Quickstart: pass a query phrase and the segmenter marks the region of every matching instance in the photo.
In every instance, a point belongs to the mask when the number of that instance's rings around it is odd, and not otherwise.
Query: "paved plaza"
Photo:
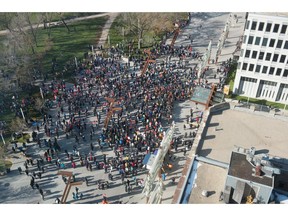
[[[252,144],[257,149],[266,143],[267,149],[276,142],[287,139],[287,135],[280,133],[271,134],[270,128],[283,129],[284,123],[269,122],[274,120],[245,116],[249,114],[228,110],[212,117],[201,150],[199,154],[224,162],[229,162],[230,153],[234,145],[248,146]],[[101,203],[104,193],[110,203],[123,203],[132,204],[136,203],[145,204],[146,200],[141,185],[136,185],[135,180],[145,180],[148,170],[144,168],[139,169],[137,175],[124,178],[132,183],[132,192],[125,191],[125,186],[122,182],[121,177],[115,168],[111,173],[115,176],[113,180],[108,179],[108,174],[104,170],[93,167],[91,172],[84,167],[77,165],[75,169],[69,166],[64,170],[74,172],[77,181],[83,181],[85,177],[89,180],[88,186],[84,183],[78,187],[79,192],[83,194],[83,199],[73,200],[72,192],[76,192],[73,186],[66,203]],[[45,199],[43,200],[37,189],[32,189],[29,184],[31,179],[25,173],[19,174],[17,168],[22,166],[26,158],[18,153],[12,153],[10,158],[13,162],[12,170],[7,176],[0,176],[0,203],[54,203],[56,198],[61,198],[66,184],[57,173],[58,169],[55,165],[55,161],[44,165],[44,172],[41,179],[36,179],[37,184],[43,189]],[[215,56],[217,43],[224,28],[225,23],[229,17],[230,13],[192,13],[191,21],[180,33],[175,43],[175,47],[192,45],[194,51],[203,54],[207,48],[210,39],[212,41],[212,60]],[[200,163],[198,176],[196,182],[197,186],[192,192],[189,203],[217,203],[219,193],[224,186],[225,170],[205,164]],[[184,152],[185,146],[180,145],[177,151],[172,150],[174,158],[172,162],[173,166],[171,169],[165,168],[167,176],[164,182],[165,188],[162,199],[162,203],[167,204],[171,202],[187,156]],[[175,137],[180,136],[196,130],[185,130],[184,125],[192,107],[196,116],[204,110],[204,106],[198,105],[197,109],[195,103],[189,100],[176,100],[172,112],[172,118],[176,124]],[[219,62],[225,61],[231,58],[243,29],[245,13],[237,13],[238,21],[233,21],[229,36],[219,58]],[[104,157],[112,160],[115,155],[112,149],[108,147],[100,149],[96,137],[100,136],[106,114],[99,106],[97,110],[101,116],[101,123],[93,135],[94,155],[98,161],[103,161]],[[216,72],[219,65],[211,64],[206,76],[208,83],[219,83],[219,78],[225,76]],[[68,139],[61,132],[58,141],[62,149],[72,152],[75,141],[73,136]],[[28,153],[34,158],[42,158],[45,148],[39,148],[36,142],[28,143]],[[185,67],[178,70],[177,73],[186,74],[189,68],[193,68],[198,64],[199,60],[187,57]],[[80,138],[79,149],[87,154],[90,150],[90,142],[88,132],[86,132],[86,142]],[[94,124],[93,107],[89,106],[89,114],[86,120],[87,128]],[[110,181],[110,187],[103,190],[98,188],[98,181]],[[200,194],[202,189],[216,191],[208,198],[203,198]],[[259,125],[264,126],[263,135],[254,133],[257,124],[253,124],[253,118]],[[49,112],[55,119],[59,110],[55,102]],[[251,136],[251,141],[247,142],[246,137],[240,134],[240,127],[245,127],[244,132]],[[283,148],[278,147],[269,153],[281,156],[277,153],[285,152]],[[42,126],[39,134],[42,139],[48,139]],[[66,164],[70,164],[63,151],[59,155]],[[166,129],[169,123],[166,118],[162,126]],[[31,172],[38,172],[37,167],[29,167]],[[172,57],[171,63],[179,61],[179,57]],[[158,65],[166,57],[162,57],[156,61]],[[140,68],[137,67],[135,73],[140,74]],[[176,184],[170,182],[174,176]],[[67,89],[74,86],[67,83]],[[67,105],[64,109],[64,113],[68,112]],[[222,130],[214,131],[215,126]],[[107,33],[103,33],[102,37],[107,37]],[[172,41],[168,39],[166,43],[168,44]],[[193,42],[189,39],[190,34]],[[102,38],[101,43],[106,40]],[[129,73],[134,73],[131,69]],[[114,19],[115,15],[110,17]]]

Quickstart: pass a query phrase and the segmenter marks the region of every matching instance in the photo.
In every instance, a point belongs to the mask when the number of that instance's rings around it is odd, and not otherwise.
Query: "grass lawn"
[[[80,17],[89,16],[97,14],[99,14],[99,12],[69,12],[61,13],[53,12],[52,20],[51,20],[52,22],[60,20],[61,16],[65,19],[64,20]],[[36,18],[39,13],[35,12],[33,12],[31,16],[31,21],[34,25],[35,24],[37,23]],[[0,22],[2,21],[3,20],[4,22],[5,18],[5,11],[4,13],[0,13]],[[4,30],[6,29],[5,26],[2,26],[1,23],[0,23],[0,30]],[[14,14],[12,13],[10,13],[10,14]],[[16,13],[14,13],[15,14],[16,17]]]
[[[68,25],[71,31],[69,33],[65,26],[56,26],[52,28],[50,41],[51,49],[45,51],[45,40],[47,43],[48,39],[47,30],[43,29],[39,32],[39,39],[41,42],[37,48],[37,52],[43,52],[44,54],[42,60],[43,68],[45,72],[51,71],[52,59],[56,57],[57,68],[56,66],[56,71],[61,72],[66,64],[70,61],[74,63],[75,56],[78,60],[82,60],[84,57],[84,53],[89,51],[89,45],[96,45],[102,33],[102,29],[108,17],[107,16],[94,19],[83,21],[75,22]]]
[[[272,102],[265,100],[261,99],[249,98],[249,103],[253,103],[261,105],[271,106],[275,108],[282,109],[284,109],[285,105],[285,104],[280,103]],[[241,100],[243,102],[248,102],[248,97],[236,95],[232,95],[231,97],[232,99]],[[286,110],[288,110],[288,106],[286,106]]]
[[[232,92],[233,90],[234,82],[236,74],[237,68],[237,62],[235,63],[233,63],[230,68],[230,70],[227,75],[227,78],[225,82],[226,85],[229,85],[229,91]]]
[[[38,47],[36,47],[36,53],[41,54],[42,58],[39,60],[42,65],[42,71],[45,74],[51,72],[52,60],[55,57],[57,66],[55,72],[62,72],[66,64],[70,61],[74,68],[74,59],[76,56],[78,60],[82,60],[85,53],[89,51],[89,45],[93,45],[97,44],[102,32],[102,29],[106,22],[109,16],[104,16],[106,17],[101,17],[72,23],[68,24],[70,31],[69,33],[64,25],[54,26],[51,30],[51,36],[49,41],[50,45],[49,50],[46,45],[48,40],[48,34],[46,29],[39,29],[39,32],[37,34],[38,43]],[[40,97],[39,88],[34,88],[31,92],[27,92],[23,91],[19,92],[19,100],[25,97],[30,96],[35,96]],[[5,121],[8,125],[14,117],[14,113],[12,113],[8,110],[4,111],[6,112],[0,114],[0,121]],[[70,76],[74,69],[68,68],[66,75],[65,73],[63,78],[69,81]],[[6,40],[6,37],[2,36],[0,38],[0,50],[3,45],[2,41]],[[56,75],[52,73],[50,77],[54,77]],[[5,69],[2,64],[1,69]],[[31,113],[32,117],[36,114]],[[11,91],[11,98],[13,93]]]

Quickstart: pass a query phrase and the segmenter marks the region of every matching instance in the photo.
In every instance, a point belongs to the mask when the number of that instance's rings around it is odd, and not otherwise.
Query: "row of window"
[[[281,73],[282,75],[282,77],[288,77],[288,69],[279,68],[271,67],[270,67],[268,71],[268,66],[257,65],[250,63],[251,64],[245,63],[243,63],[242,67],[242,71],[248,71],[253,72],[255,68],[255,72],[258,73],[266,74],[268,73],[270,75],[274,75],[274,72],[276,76],[281,76]],[[238,68],[241,68],[241,62],[238,63]],[[283,74],[282,73],[282,71],[284,71]]]
[[[271,23],[267,22],[269,23],[253,21],[252,22],[249,20],[246,23],[246,29],[255,30],[260,31],[271,32],[271,29],[273,33],[279,33],[279,29],[281,34],[285,34],[287,30],[287,24],[282,24],[280,28],[280,24],[275,23],[274,25]],[[250,25],[251,22],[251,27]],[[272,26],[273,25],[273,28]]]
[[[272,57],[272,53],[269,52],[257,51],[254,50],[254,51],[247,49],[246,49],[244,57],[246,58],[250,58],[255,59],[268,61],[272,60],[272,62],[274,62],[285,63],[286,57],[286,55],[274,53]],[[241,54],[239,55],[243,56],[243,52],[241,49]],[[287,59],[287,65],[288,63],[288,57]],[[265,59],[264,57],[265,55]]]
[[[250,36],[249,35],[247,44],[254,45],[252,44],[257,45],[266,46],[273,48],[275,47],[281,49],[281,48],[286,49],[288,49],[288,42],[286,39],[285,44],[283,40],[279,39],[278,39],[276,43],[276,39],[272,38],[271,37],[268,44],[268,38],[263,38],[256,36]],[[244,43],[246,43],[247,39],[247,35],[244,35]],[[262,38],[262,42],[261,44],[261,40]],[[284,46],[282,45],[284,44]]]

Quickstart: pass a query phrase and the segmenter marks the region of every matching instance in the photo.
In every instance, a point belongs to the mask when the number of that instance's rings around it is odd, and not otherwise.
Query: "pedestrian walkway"
[[[96,55],[93,71],[88,62],[83,69],[79,69],[75,84],[65,83],[56,81],[44,83],[47,92],[54,94],[54,99],[50,101],[52,106],[47,115],[51,115],[52,123],[46,120],[42,120],[48,127],[41,126],[39,132],[41,139],[51,139],[55,144],[54,137],[57,137],[57,142],[62,151],[52,158],[52,162],[45,162],[43,166],[45,170],[41,179],[35,179],[44,193],[44,201],[37,191],[30,188],[29,183],[30,178],[24,174],[18,175],[16,166],[22,166],[25,160],[18,154],[12,154],[14,162],[12,173],[0,179],[0,190],[4,191],[6,195],[0,197],[0,202],[11,203],[53,203],[54,199],[61,197],[65,186],[64,179],[57,175],[59,163],[66,166],[65,171],[72,171],[75,175],[75,181],[82,181],[86,177],[89,182],[88,186],[84,183],[78,187],[79,192],[83,193],[83,200],[75,199],[76,195],[72,196],[72,192],[77,193],[73,186],[66,203],[100,203],[103,199],[104,192],[109,202],[138,203],[147,203],[140,185],[135,184],[137,180],[143,181],[146,177],[147,171],[143,166],[139,167],[137,175],[125,178],[126,184],[123,184],[118,167],[111,170],[111,174],[115,177],[112,181],[108,175],[110,168],[106,166],[106,160],[114,161],[116,153],[112,146],[124,141],[118,138],[124,136],[125,140],[129,140],[128,135],[124,135],[124,131],[128,131],[129,124],[133,130],[138,130],[142,134],[139,142],[137,132],[135,143],[126,150],[132,150],[135,144],[140,144],[145,139],[145,152],[141,149],[138,153],[142,156],[152,148],[156,142],[152,141],[147,144],[146,139],[158,139],[158,132],[167,128],[168,122],[174,120],[176,124],[175,137],[179,138],[179,142],[172,151],[172,157],[168,160],[173,164],[172,168],[163,167],[167,177],[164,181],[165,189],[162,199],[162,203],[171,203],[185,163],[189,155],[189,149],[187,143],[194,141],[191,134],[198,129],[194,128],[190,129],[189,121],[197,119],[204,107],[187,100],[193,78],[187,80],[189,73],[185,70],[198,64],[198,59],[190,58],[184,68],[178,64],[178,57],[174,56],[166,67],[166,72],[160,82],[152,72],[155,68],[150,68],[144,77],[140,78],[134,75],[140,73],[139,68],[133,70],[125,64],[117,64],[116,57],[114,62],[108,61]],[[195,45],[194,49],[198,52],[205,52],[206,40],[216,36],[213,27],[220,16],[222,21],[229,14],[223,13],[197,13],[192,16],[191,21],[195,28]],[[108,131],[103,130],[103,122],[107,114],[109,105],[106,97],[118,97],[123,110],[123,120],[119,117],[119,113],[111,120],[108,138],[115,140],[109,146],[103,135]],[[39,146],[34,142],[28,144],[28,153],[33,159],[43,157],[50,145]],[[94,159],[105,165],[105,169],[93,162],[92,172],[88,167],[80,165],[81,159],[77,154],[78,150],[87,157],[92,150]],[[56,134],[56,123],[60,120],[64,120],[65,126],[71,124],[74,129],[68,132],[61,128],[59,138]],[[186,46],[187,41],[181,39],[190,32],[190,24],[182,30],[175,46]],[[105,43],[108,32],[108,27],[112,24],[111,20],[115,19],[116,14],[112,15],[106,24],[101,37],[100,45]],[[99,182],[105,182],[110,181],[109,188],[98,188]],[[138,116],[141,120],[136,127],[131,126]],[[29,166],[29,172],[38,172],[36,166]],[[210,83],[216,81],[213,76],[205,77]],[[127,182],[131,182],[132,191],[127,191]],[[140,127],[147,128],[144,137]],[[94,126],[95,119],[99,120],[98,127]],[[153,133],[148,136],[149,127]],[[220,32],[222,23],[218,23]],[[89,138],[89,133],[93,127],[93,131]],[[76,162],[76,168],[70,165]],[[210,26],[210,18],[214,24]],[[122,160],[125,156],[123,148]],[[170,99],[174,105],[168,103]],[[71,112],[72,116],[66,117]],[[136,117],[135,113],[141,114]],[[134,153],[129,151],[130,156]],[[172,183],[173,178],[176,184]],[[120,120],[125,122],[120,124]]]

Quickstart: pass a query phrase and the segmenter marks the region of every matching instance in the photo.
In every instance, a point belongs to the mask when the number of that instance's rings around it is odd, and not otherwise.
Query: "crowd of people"
[[[129,178],[133,178],[136,185],[143,185],[143,179],[137,180],[137,175],[146,171],[143,162],[145,155],[154,153],[159,146],[167,128],[172,123],[175,103],[184,101],[190,97],[195,86],[200,84],[197,77],[196,68],[186,67],[183,62],[187,59],[197,59],[201,58],[200,54],[192,50],[192,46],[170,46],[162,43],[151,49],[153,56],[161,60],[149,64],[147,71],[141,73],[145,59],[133,58],[124,63],[118,50],[111,47],[110,54],[107,58],[102,54],[92,54],[82,62],[78,62],[75,72],[75,79],[73,85],[62,80],[55,79],[48,83],[42,82],[41,87],[46,102],[45,107],[52,110],[47,112],[43,109],[41,125],[34,129],[36,142],[43,153],[39,158],[30,159],[24,165],[26,175],[31,176],[30,186],[34,189],[36,179],[40,179],[44,171],[45,164],[54,164],[58,170],[70,168],[86,167],[87,171],[94,172],[97,180],[97,172],[102,169],[107,175],[108,181],[98,181],[98,189],[104,190],[109,188],[109,182],[114,180],[116,175],[120,176],[126,192],[131,192],[132,188]],[[172,155],[179,150],[176,138],[171,144],[173,145],[167,156],[168,161],[173,159]],[[187,122],[200,122],[202,115],[198,116],[191,113]],[[73,193],[73,200],[83,199],[84,194]],[[184,156],[192,145],[191,141],[184,149]],[[43,190],[38,186],[39,192],[44,200]],[[29,166],[39,169],[37,175]],[[43,138],[39,138],[42,130],[45,134]],[[105,154],[106,150],[114,153],[111,155]],[[191,136],[195,137],[195,132],[190,132]],[[89,181],[86,176],[85,180],[87,186]],[[202,81],[202,86],[208,84]],[[32,162],[37,159],[37,163]]]

